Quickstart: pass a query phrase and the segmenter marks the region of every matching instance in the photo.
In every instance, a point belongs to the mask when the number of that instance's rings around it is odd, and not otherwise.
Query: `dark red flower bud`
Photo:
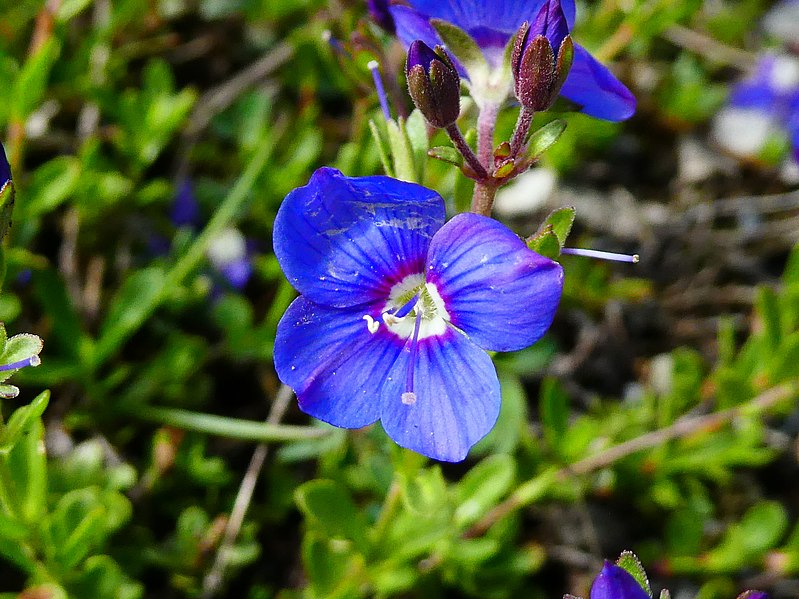
[[[545,110],[553,104],[566,80],[573,58],[573,45],[563,11],[559,0],[548,0],[541,9],[533,24],[525,22],[516,34],[511,60],[515,95],[522,105],[530,110],[537,111]]]
[[[409,48],[406,66],[406,73],[409,92],[414,103],[430,124],[439,128],[445,128],[451,125],[457,120],[460,110],[460,78],[454,64],[440,45],[434,50],[418,39]]]

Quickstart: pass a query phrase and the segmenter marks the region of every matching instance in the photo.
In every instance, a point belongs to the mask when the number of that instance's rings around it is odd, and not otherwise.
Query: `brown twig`
[[[224,574],[229,557],[230,551],[237,538],[253,496],[254,489],[268,453],[268,445],[263,443],[255,448],[239,489],[219,547],[213,564],[203,581],[203,599],[209,599],[217,594],[224,579]],[[278,424],[284,416],[289,406],[293,392],[288,386],[282,385],[277,393],[266,421],[270,424]]]
[[[638,452],[662,445],[671,440],[689,435],[705,429],[713,429],[733,420],[747,412],[766,410],[799,393],[799,383],[794,382],[770,388],[746,404],[730,408],[709,414],[681,418],[670,426],[646,433],[640,436],[612,447],[567,466],[554,473],[554,478],[561,480],[583,475],[611,465],[621,459]],[[526,486],[539,481],[534,479],[518,488],[514,494],[498,505],[465,532],[465,537],[470,538],[481,536],[497,522],[517,509],[525,506],[538,496],[528,493]]]

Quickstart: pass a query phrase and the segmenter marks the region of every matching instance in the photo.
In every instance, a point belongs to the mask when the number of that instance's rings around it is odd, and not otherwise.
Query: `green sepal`
[[[551,225],[545,225],[544,228],[534,235],[526,240],[527,247],[537,253],[543,256],[554,260],[558,258],[560,254],[561,247],[557,237],[553,231]]]
[[[460,167],[463,165],[463,157],[455,148],[447,146],[438,146],[431,148],[427,151],[427,155],[431,157],[450,164]]]
[[[572,206],[554,210],[544,221],[536,234],[530,237],[526,241],[528,248],[550,259],[557,259],[564,245],[574,223],[576,212]]]
[[[533,133],[529,139],[525,153],[525,157],[531,162],[535,161],[548,149],[555,144],[566,128],[567,123],[559,118],[548,123]]]
[[[13,208],[15,199],[15,187],[12,181],[9,180],[0,190],[0,242],[4,239],[11,225]]]
[[[616,564],[631,575],[647,593],[652,598],[651,587],[646,573],[638,557],[631,551],[627,550],[622,552]]]
[[[487,81],[489,73],[489,65],[478,44],[469,34],[451,23],[440,19],[431,19],[430,23],[434,27],[444,43],[447,49],[460,63],[469,75],[470,81]]]

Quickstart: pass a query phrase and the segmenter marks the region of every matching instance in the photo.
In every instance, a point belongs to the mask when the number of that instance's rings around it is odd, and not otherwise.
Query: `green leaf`
[[[16,514],[21,519],[28,525],[37,525],[39,521],[46,512],[47,506],[46,500],[47,486],[46,458],[43,438],[44,430],[41,419],[37,418],[32,421],[26,433],[20,436],[4,460],[8,470],[9,479],[3,482],[7,484],[6,492],[12,497]]]
[[[111,305],[101,329],[101,333],[96,348],[96,357],[101,360],[105,357],[106,352],[111,351],[117,346],[118,338],[126,338],[132,330],[136,329],[149,315],[154,304],[163,291],[165,276],[163,270],[157,267],[149,267],[135,272],[123,283]]]
[[[573,207],[564,207],[556,210],[549,214],[545,220],[543,225],[550,225],[552,231],[556,236],[561,247],[565,245],[567,238],[570,233],[577,213]]]
[[[394,173],[393,164],[391,160],[391,147],[389,142],[388,133],[385,120],[380,120],[376,121],[371,119],[369,121],[369,127],[376,145],[385,174],[390,177],[394,178]]]
[[[42,351],[43,345],[42,339],[35,335],[26,333],[21,333],[9,338],[6,343],[0,360],[0,364],[7,365],[12,363],[30,359],[38,355]]]
[[[528,160],[532,162],[536,160],[548,149],[555,144],[565,130],[567,123],[559,118],[548,123],[534,132],[532,134],[527,144],[525,153]]]
[[[20,216],[26,218],[34,218],[51,212],[71,197],[79,185],[82,169],[80,160],[74,156],[60,156],[45,163],[34,171],[31,184],[26,193],[26,201],[20,205]]]
[[[483,53],[476,41],[467,33],[453,24],[440,19],[431,19],[430,22],[436,30],[448,50],[457,60],[469,74],[471,82],[487,81],[489,74],[489,66]]]
[[[756,313],[762,326],[762,330],[768,347],[771,351],[775,351],[779,348],[782,338],[782,330],[781,317],[778,298],[774,290],[766,287],[759,287],[756,298]]]
[[[463,156],[455,148],[447,146],[438,146],[431,148],[427,151],[427,155],[438,160],[461,167],[464,161]]]
[[[33,425],[41,416],[48,404],[50,395],[50,391],[46,390],[41,393],[28,405],[17,408],[11,416],[6,427],[0,433],[0,454],[8,454],[22,435],[30,430]]]
[[[387,127],[388,137],[393,163],[394,176],[400,180],[411,182],[417,182],[417,170],[415,165],[413,151],[404,125],[404,121],[400,116],[399,121],[391,120],[387,121]]]
[[[624,551],[617,560],[616,564],[628,572],[637,581],[650,597],[652,597],[651,587],[646,573],[638,557],[631,551]]]
[[[540,393],[540,415],[544,436],[551,448],[559,453],[560,444],[568,428],[569,409],[568,398],[554,378],[548,377],[543,380]]]
[[[300,509],[306,517],[311,525],[328,538],[344,538],[350,540],[361,553],[365,553],[367,549],[367,529],[362,514],[354,503],[347,490],[337,482],[330,480],[313,480],[300,486],[295,493],[295,499]]]
[[[462,528],[474,523],[508,493],[515,479],[515,461],[510,455],[497,454],[483,460],[471,469],[455,487],[455,500],[457,505],[454,518],[458,526]]]
[[[543,256],[554,260],[558,258],[562,248],[557,236],[552,229],[551,225],[546,225],[545,228],[526,240],[528,248]]]
[[[42,102],[51,70],[57,59],[60,51],[60,46],[56,36],[50,36],[43,42],[26,61],[15,82],[12,94],[11,118],[19,122],[25,122],[30,115]]]

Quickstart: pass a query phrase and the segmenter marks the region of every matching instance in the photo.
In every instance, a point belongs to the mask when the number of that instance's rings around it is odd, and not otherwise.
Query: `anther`
[[[598,250],[571,248],[563,248],[561,251],[562,254],[574,255],[605,260],[628,263],[635,263],[639,262],[639,255],[637,254],[630,255],[617,253],[607,252]]]
[[[367,323],[367,327],[368,331],[372,334],[376,333],[379,327],[380,323],[374,319],[371,315],[366,314],[362,316]]]

